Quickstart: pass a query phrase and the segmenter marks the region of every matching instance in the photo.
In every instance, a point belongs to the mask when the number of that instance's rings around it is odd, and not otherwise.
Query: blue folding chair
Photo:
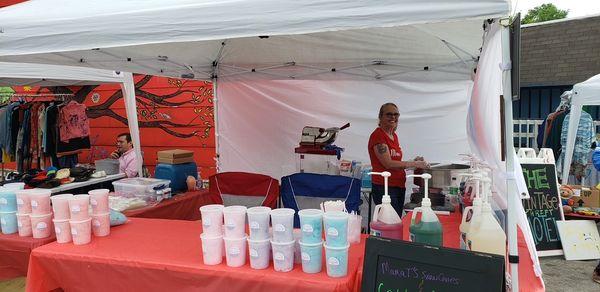
[[[309,173],[297,173],[291,175],[282,177],[281,181],[280,196],[284,207],[296,210],[296,214],[294,220],[294,226],[298,229],[300,225],[297,213],[299,209],[314,208],[318,208],[321,202],[331,200],[340,199],[344,201],[347,211],[359,213],[359,206],[363,203],[360,197],[361,180],[349,177]]]

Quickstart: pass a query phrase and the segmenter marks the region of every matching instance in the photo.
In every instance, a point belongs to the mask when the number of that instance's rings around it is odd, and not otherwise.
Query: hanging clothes
[[[60,110],[59,116],[60,140],[66,143],[71,139],[78,138],[89,137],[89,122],[86,113],[87,108],[86,106],[75,101],[70,101],[67,105],[63,106]]]
[[[572,173],[577,177],[581,177],[585,175],[585,169],[588,163],[589,157],[589,153],[591,148],[593,137],[595,133],[593,119],[589,113],[582,111],[578,127],[576,132],[576,136],[573,154],[571,169]],[[570,114],[567,114],[562,124],[561,139],[561,152],[558,160],[557,161],[557,171],[561,177],[562,172],[566,149],[569,124]]]

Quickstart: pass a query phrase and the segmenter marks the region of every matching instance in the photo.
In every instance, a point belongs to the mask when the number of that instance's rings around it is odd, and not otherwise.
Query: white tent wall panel
[[[430,161],[441,162],[451,162],[458,154],[468,152],[468,146],[465,124],[468,101],[472,84],[471,80],[429,81],[378,81],[256,80],[250,79],[231,82],[219,80],[218,93],[218,115],[220,171],[249,171],[279,177],[286,174],[287,170],[295,168],[297,156],[293,149],[298,146],[303,126],[339,127],[347,122],[351,122],[351,127],[340,132],[335,144],[344,148],[343,158],[370,163],[367,146],[369,135],[377,126],[377,116],[380,106],[387,102],[397,103],[401,114],[397,133],[406,159],[422,154]],[[422,75],[435,74],[423,71]]]

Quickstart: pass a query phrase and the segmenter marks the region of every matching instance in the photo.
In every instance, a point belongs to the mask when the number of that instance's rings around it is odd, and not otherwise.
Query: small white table
[[[120,173],[118,174],[108,175],[104,177],[98,178],[90,178],[89,180],[81,182],[75,182],[61,185],[57,187],[49,189],[52,195],[61,192],[69,190],[88,186],[100,183],[121,179],[126,177],[126,173]]]

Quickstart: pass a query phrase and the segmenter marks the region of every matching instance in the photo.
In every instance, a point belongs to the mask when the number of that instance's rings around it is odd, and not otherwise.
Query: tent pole
[[[502,78],[504,102],[504,109],[506,164],[506,170],[509,174],[513,172],[515,163],[514,159],[515,155],[513,133],[513,117],[512,100],[511,71],[509,66],[503,66],[511,63],[510,54],[510,24],[507,18],[500,21],[501,29],[502,57],[503,69]],[[519,291],[518,256],[517,231],[517,208],[515,204],[518,200],[512,197],[517,195],[517,190],[515,177],[514,174],[507,177],[507,233],[509,252],[508,251],[511,275],[511,291]]]
[[[220,162],[219,151],[219,143],[218,120],[218,92],[217,94],[218,86],[218,79],[215,74],[212,79],[213,93],[213,116],[214,126],[213,126],[215,134],[215,157],[214,157],[216,169],[216,173],[219,173],[220,168],[219,166]]]
[[[124,78],[125,82],[121,83],[121,88],[123,92],[125,107],[129,130],[132,140],[135,154],[138,158],[136,167],[138,171],[138,176],[141,177],[143,176],[143,158],[141,150],[141,145],[137,111],[135,90],[135,86],[133,78],[133,74],[128,72],[122,72],[119,74],[124,74]]]

